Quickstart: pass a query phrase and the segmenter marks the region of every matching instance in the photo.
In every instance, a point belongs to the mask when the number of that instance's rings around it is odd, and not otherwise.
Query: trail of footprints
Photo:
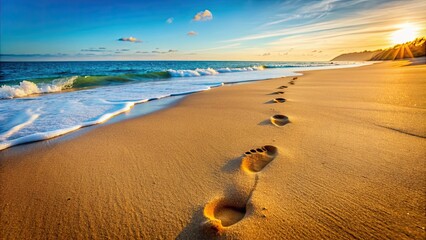
[[[247,173],[255,174],[255,182],[248,196],[226,197],[221,199],[217,199],[207,204],[204,208],[204,216],[207,220],[203,223],[208,229],[213,230],[218,233],[228,228],[242,220],[245,216],[247,212],[247,206],[257,185],[259,177],[257,173],[261,171],[270,163],[275,159],[278,154],[278,148],[271,145],[266,145],[261,147],[245,152],[241,160],[240,168]],[[281,127],[291,122],[287,116],[281,114],[277,114],[270,117],[270,122],[276,126]],[[275,103],[282,103],[286,102],[286,98],[275,98],[271,101]],[[272,92],[273,95],[280,95],[286,93],[283,91]],[[293,77],[289,84],[294,85],[298,77]],[[278,87],[278,89],[285,89],[289,87],[285,85]],[[266,211],[266,208],[261,209]]]

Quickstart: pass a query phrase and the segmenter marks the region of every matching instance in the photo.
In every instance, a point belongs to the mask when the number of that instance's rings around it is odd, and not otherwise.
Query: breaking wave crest
[[[21,81],[19,85],[14,85],[10,86],[8,85],[4,85],[0,87],[0,99],[10,99],[19,97],[23,97],[34,94],[50,93],[55,92],[59,92],[65,89],[72,88],[74,82],[79,76],[74,76],[72,77],[68,77],[55,79],[50,83],[41,83],[37,84],[31,81],[25,81],[27,80]]]
[[[195,77],[212,75],[216,75],[222,73],[238,72],[255,71],[262,70],[265,68],[262,66],[252,66],[254,67],[234,68],[226,68],[212,69],[214,68],[200,69],[198,68],[194,70],[175,70],[171,69],[167,70],[171,77]]]

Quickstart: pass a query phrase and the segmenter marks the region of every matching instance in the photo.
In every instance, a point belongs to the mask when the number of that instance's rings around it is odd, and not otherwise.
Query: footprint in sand
[[[290,122],[288,117],[284,115],[278,114],[277,115],[271,116],[270,119],[271,123],[275,125],[275,126],[279,126],[279,127],[283,126],[288,123]]]
[[[289,87],[284,85],[279,87],[277,88],[279,89],[284,89]]]
[[[271,93],[274,95],[283,94],[286,92],[282,91],[278,91]]]
[[[297,77],[293,77],[292,81],[293,80],[297,80],[298,78]]]
[[[247,204],[246,199],[242,199],[242,201],[238,199],[231,199],[226,198],[214,201],[207,204],[204,209],[204,216],[209,220],[204,223],[211,228],[219,231],[223,229],[231,226],[243,219],[246,214],[247,210]]]
[[[235,185],[232,185],[230,189],[225,193],[225,197],[219,198],[221,199],[216,199],[205,205],[203,213],[204,217],[208,219],[203,224],[206,230],[214,230],[215,233],[219,233],[244,219],[248,215],[252,214],[252,207],[250,201],[258,183],[259,177],[256,175],[254,183],[249,192],[247,191],[244,193],[241,189],[237,189]]]
[[[277,98],[273,99],[273,102],[278,103],[282,103],[286,102],[286,99],[284,98]]]
[[[288,84],[294,85],[296,83],[292,80],[288,82],[290,83]]]
[[[278,151],[277,147],[269,145],[266,145],[261,148],[253,149],[249,150],[251,151],[246,152],[244,157],[243,157],[241,166],[245,171],[252,172],[258,172],[260,171],[267,165],[277,156],[278,152]]]

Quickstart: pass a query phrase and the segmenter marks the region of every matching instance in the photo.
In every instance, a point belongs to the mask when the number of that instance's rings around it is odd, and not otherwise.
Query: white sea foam
[[[221,68],[217,70],[219,73],[223,73],[238,72],[256,71],[258,71],[264,70],[264,66],[252,66],[254,67],[237,68]]]
[[[212,75],[216,75],[221,73],[242,72],[257,71],[264,70],[264,66],[252,66],[254,67],[234,68],[226,68],[212,69],[214,68],[200,69],[198,68],[194,70],[178,70],[170,69],[166,71],[173,77],[196,77]]]
[[[19,97],[23,97],[35,94],[47,93],[58,92],[68,88],[71,88],[74,82],[79,76],[60,78],[54,80],[50,83],[41,83],[37,84],[33,82],[24,80],[18,85],[12,86],[6,85],[0,86],[0,99],[9,99]]]
[[[6,141],[4,141],[0,142],[0,150],[2,150],[10,147],[13,146],[25,143],[32,142],[40,141],[52,138],[63,135],[70,132],[74,131],[82,127],[80,126],[75,126],[73,127],[60,129],[47,132],[36,133],[18,138]]]
[[[170,69],[166,71],[173,77],[195,77],[211,75],[216,75],[220,73],[215,70],[216,69],[211,68],[203,69],[198,69],[198,68],[194,70],[176,70]]]
[[[27,109],[23,112],[19,113],[9,122],[5,124],[4,124],[3,128],[7,130],[3,132],[0,132],[0,142],[6,140],[15,133],[16,133],[21,129],[33,123],[33,122],[41,115],[36,113],[31,109]]]

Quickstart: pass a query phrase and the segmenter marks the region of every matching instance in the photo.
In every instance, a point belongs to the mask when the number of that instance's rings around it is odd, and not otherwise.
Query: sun
[[[405,24],[399,25],[399,29],[392,33],[391,38],[392,43],[395,44],[400,44],[408,42],[413,40],[417,37],[418,29],[417,27],[412,24],[407,23]]]

